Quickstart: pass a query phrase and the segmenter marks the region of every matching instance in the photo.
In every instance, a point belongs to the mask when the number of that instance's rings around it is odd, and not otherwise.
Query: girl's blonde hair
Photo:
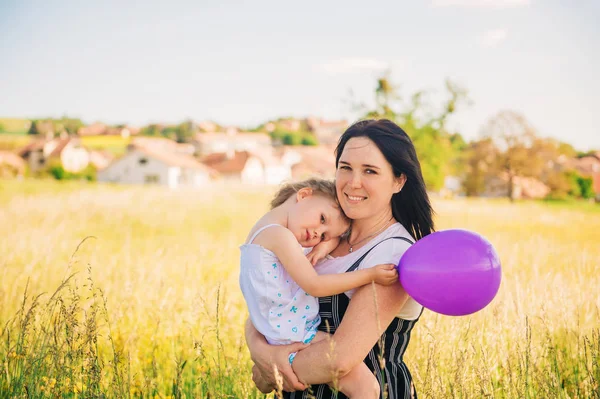
[[[303,188],[311,188],[314,194],[320,194],[335,201],[339,209],[340,206],[336,193],[335,182],[330,180],[315,178],[312,178],[297,182],[292,182],[284,184],[275,195],[271,202],[271,210],[281,205],[293,195]]]

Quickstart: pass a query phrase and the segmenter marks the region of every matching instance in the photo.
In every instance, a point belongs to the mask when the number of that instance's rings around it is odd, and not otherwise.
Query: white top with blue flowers
[[[315,335],[320,322],[318,299],[311,296],[299,287],[289,275],[273,252],[252,242],[261,231],[276,224],[270,224],[257,230],[248,243],[240,246],[241,255],[240,262],[240,287],[248,307],[250,317],[254,326],[267,340],[271,344],[281,345],[296,342],[310,342]],[[297,249],[302,251],[302,246]]]

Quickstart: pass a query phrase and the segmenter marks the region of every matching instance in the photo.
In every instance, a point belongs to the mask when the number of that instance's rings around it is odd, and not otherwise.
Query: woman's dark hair
[[[406,182],[402,190],[392,196],[391,204],[394,218],[403,225],[414,238],[418,240],[435,231],[433,219],[433,210],[427,193],[418,158],[413,144],[406,132],[392,121],[386,119],[374,120],[370,119],[357,122],[350,126],[341,136],[335,151],[337,168],[341,155],[346,144],[351,138],[360,137],[365,137],[371,140],[379,149],[386,159],[392,165],[394,176],[399,177],[402,173],[407,177]]]

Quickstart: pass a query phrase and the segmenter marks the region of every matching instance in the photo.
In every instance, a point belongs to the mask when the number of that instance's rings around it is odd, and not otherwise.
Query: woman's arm
[[[384,286],[373,284],[359,288],[354,294],[340,325],[330,340],[326,340],[315,343],[298,353],[294,360],[292,368],[299,380],[306,384],[313,384],[326,383],[347,374],[352,368],[361,363],[408,299],[408,295],[401,286],[399,282],[390,286]]]

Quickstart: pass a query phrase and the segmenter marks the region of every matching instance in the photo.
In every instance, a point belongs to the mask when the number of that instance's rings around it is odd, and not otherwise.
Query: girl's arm
[[[307,254],[307,258],[313,266],[320,260],[324,258],[335,249],[339,244],[340,240],[337,236],[336,238],[332,238],[327,241],[323,241],[318,244],[312,249],[310,253]]]
[[[259,238],[262,246],[274,252],[286,270],[295,282],[308,294],[317,297],[330,296],[354,289],[374,281],[380,284],[391,284],[397,281],[397,272],[394,265],[383,265],[347,273],[319,275],[299,248],[297,240],[289,230],[273,228],[265,231]]]

